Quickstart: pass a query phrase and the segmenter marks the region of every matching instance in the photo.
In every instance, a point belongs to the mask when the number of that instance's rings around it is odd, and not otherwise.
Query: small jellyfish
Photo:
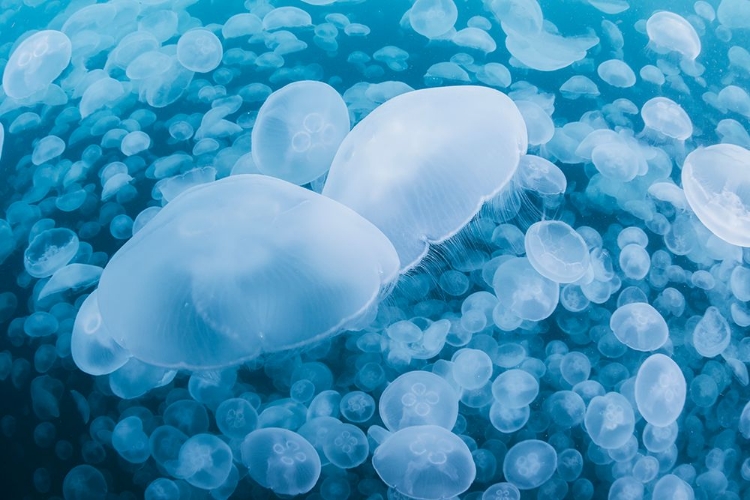
[[[685,403],[687,392],[685,377],[676,362],[663,354],[653,354],[642,363],[638,370],[635,381],[635,400],[638,410],[646,421],[657,427],[666,427],[675,421],[681,413]]]
[[[89,465],[78,465],[70,470],[65,477],[62,488],[63,492],[63,496],[65,500],[104,500],[107,498],[108,486],[103,474],[97,469]]]
[[[520,500],[521,494],[518,488],[514,484],[506,482],[494,484],[486,489],[482,495],[481,500]]]
[[[314,81],[302,81],[289,84],[270,95],[260,108],[252,133],[252,145],[251,150],[254,162],[261,173],[283,179],[294,184],[303,185],[318,178],[328,170],[339,146],[350,129],[349,113],[345,102],[337,91],[325,83]]]
[[[539,273],[530,262],[530,258],[510,258],[501,264],[497,269],[492,280],[493,289],[501,304],[511,313],[524,320],[535,321],[540,321],[547,318],[553,313],[559,302],[559,284]]]
[[[216,422],[219,429],[225,436],[235,439],[242,439],[256,428],[258,419],[258,415],[255,409],[247,400],[240,398],[232,398],[224,401],[220,404],[216,410],[215,415]]]
[[[652,49],[663,54],[671,51],[678,52],[684,59],[693,60],[697,58],[701,51],[701,41],[693,25],[684,18],[672,12],[666,11],[659,11],[652,15],[646,22],[646,29]]]
[[[55,30],[44,30],[33,34],[18,45],[11,55],[5,67],[2,83],[5,94],[14,99],[23,99],[46,89],[64,70],[69,65],[72,53],[72,47],[70,39],[63,33]]]
[[[37,234],[30,243],[24,253],[24,266],[29,275],[36,278],[44,278],[50,276],[70,262],[78,251],[80,243],[77,235],[68,228],[52,228]]]
[[[476,467],[470,451],[465,442],[445,428],[432,425],[421,425],[402,429],[388,437],[373,453],[372,464],[379,477],[389,486],[393,488],[400,494],[419,499],[450,499],[466,491],[472,483],[476,475]]]
[[[178,460],[175,476],[183,479],[191,485],[204,490],[210,490],[220,487],[228,478],[231,471],[233,458],[232,451],[226,443],[214,435],[208,434],[198,434],[185,441],[179,451]]]
[[[317,452],[307,440],[297,433],[282,428],[267,428],[254,431],[247,435],[241,445],[241,453],[242,461],[248,468],[250,476],[263,487],[270,489],[278,495],[297,495],[306,493],[312,489],[320,476],[321,468],[321,462]]]
[[[519,442],[509,449],[503,461],[503,473],[507,481],[511,483],[521,490],[533,489],[539,487],[552,477],[557,467],[557,454],[554,448],[544,441],[531,439]]]
[[[527,371],[519,369],[511,369],[500,374],[492,383],[492,393],[496,401],[500,402],[506,407],[512,409],[516,409],[524,407],[528,405],[535,399],[539,392],[539,384],[536,378]]]
[[[220,65],[223,55],[223,50],[221,42],[217,36],[207,29],[192,29],[183,34],[178,41],[176,53],[177,59],[182,66],[191,71],[201,73],[206,73],[214,70]]]
[[[417,265],[433,244],[441,243],[457,233],[476,215],[484,203],[508,186],[527,147],[527,133],[523,118],[512,100],[499,91],[480,86],[453,86],[419,90],[398,95],[378,107],[354,127],[341,144],[332,163],[323,193],[351,208],[370,221],[388,236],[399,254],[402,273]]]
[[[534,224],[527,230],[524,241],[527,257],[532,266],[543,276],[558,283],[572,283],[582,278],[588,270],[590,257],[585,241],[574,229],[564,222],[560,221],[542,221]]]
[[[349,209],[316,193],[272,177],[256,175],[236,175],[188,189],[159,211],[148,224],[121,247],[106,266],[99,283],[98,300],[102,321],[116,342],[141,361],[155,366],[212,369],[235,365],[264,353],[291,349],[334,334],[362,320],[387,285],[398,275],[398,258],[389,240],[373,225]]]
[[[713,306],[709,306],[704,315],[695,326],[692,337],[693,345],[696,351],[703,357],[710,358],[719,355],[728,347],[731,340],[731,332],[729,324],[719,310],[719,309]]]
[[[371,395],[361,391],[353,391],[346,394],[341,398],[340,407],[341,415],[350,422],[361,423],[368,421],[374,414],[376,407],[375,401]]]
[[[562,428],[570,428],[579,424],[583,421],[586,409],[586,405],[581,396],[572,391],[557,391],[546,399],[543,404],[543,408],[555,423]]]
[[[644,132],[655,132],[657,136],[664,136],[681,141],[685,140],[692,136],[693,130],[693,125],[688,115],[680,105],[670,99],[663,97],[655,97],[646,102],[641,109],[641,114],[646,128]]]
[[[140,464],[146,462],[150,456],[149,439],[143,430],[143,423],[137,415],[124,418],[115,427],[112,434],[112,445],[122,458],[131,463]]]
[[[693,150],[685,159],[681,173],[683,189],[689,205],[703,224],[716,236],[729,243],[750,248],[750,190],[750,171],[747,167],[750,162],[750,150],[731,144],[721,144]]]
[[[323,446],[323,450],[326,458],[335,466],[342,469],[350,469],[358,466],[366,460],[369,453],[369,443],[365,434],[360,428],[350,424],[340,424],[330,429],[326,436]]]
[[[651,496],[651,500],[672,500],[676,499],[685,500],[693,500],[695,497],[693,489],[689,484],[679,477],[673,474],[666,474],[657,481],[653,489]]]
[[[601,63],[597,68],[597,72],[600,78],[610,85],[619,88],[628,88],[633,86],[636,81],[636,76],[632,69],[623,61],[616,59],[611,59]]]
[[[458,10],[453,0],[416,0],[409,11],[409,22],[414,30],[421,35],[431,39],[440,37],[450,31],[454,26],[458,17]]]
[[[586,430],[594,443],[605,449],[612,449],[619,448],[627,442],[633,434],[635,422],[635,418],[632,406],[626,398],[619,393],[609,392],[602,396],[595,396],[589,403],[584,419]]]
[[[660,313],[649,304],[641,302],[636,302],[623,305],[616,310],[610,318],[610,327],[617,339],[632,349],[646,352],[656,350],[666,343],[669,335],[668,325]]]
[[[483,351],[478,349],[469,349],[467,348],[457,351],[453,358],[453,376],[457,383],[463,388],[469,390],[473,390],[481,388],[490,380],[493,370],[492,361],[489,355]]]
[[[381,396],[379,404],[379,413],[386,427],[392,431],[397,431],[407,427],[419,425],[435,425],[450,429],[454,426],[458,416],[458,396],[455,391],[445,379],[433,373],[424,371],[413,371],[401,375],[388,385]]]
[[[518,408],[510,408],[506,406],[500,401],[496,400],[491,404],[489,415],[490,423],[500,432],[506,434],[514,433],[524,427],[528,421],[530,416],[530,406],[525,406]]]

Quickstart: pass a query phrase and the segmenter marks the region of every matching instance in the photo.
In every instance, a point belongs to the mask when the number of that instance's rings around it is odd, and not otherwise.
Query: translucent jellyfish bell
[[[372,460],[373,467],[382,480],[401,494],[412,498],[429,500],[448,499],[455,497],[468,489],[476,477],[476,467],[469,448],[459,437],[442,427],[430,425],[421,425],[403,429],[393,434],[375,450]]]
[[[588,269],[590,259],[588,249],[584,240],[574,229],[563,221],[538,221],[527,230],[524,242],[528,260],[537,271],[543,276],[558,283],[571,283],[577,281],[585,275]]]
[[[527,147],[527,134],[524,119],[511,99],[497,90],[474,86],[423,89],[399,95],[381,105],[354,127],[341,144],[331,166],[323,194],[348,206],[372,222],[390,238],[399,253],[402,272],[414,267],[428,251],[429,245],[442,242],[454,235],[477,213],[485,201],[502,191],[510,182]]]
[[[634,433],[635,418],[632,406],[624,396],[614,391],[601,396],[595,396],[589,403],[584,419],[586,429],[593,442],[600,447],[607,449],[614,449],[624,445]]]
[[[302,436],[289,430],[280,428],[267,428],[254,431],[247,435],[241,445],[241,453],[242,461],[248,468],[250,476],[263,487],[270,489],[278,495],[296,495],[308,492],[314,487],[320,475],[321,469],[321,461],[314,447]]]
[[[70,40],[64,33],[53,30],[44,30],[36,33],[24,40],[12,53],[3,73],[3,89],[7,96],[16,99],[23,99],[45,89],[60,75],[70,62],[72,51],[72,46]]]
[[[401,375],[388,385],[381,396],[379,406],[379,413],[386,427],[393,432],[410,426],[421,425],[436,425],[448,429],[452,429],[457,419],[459,406],[458,401],[458,395],[447,381],[438,375],[424,371],[413,371]]]
[[[206,73],[215,69],[220,65],[223,54],[223,50],[221,42],[215,34],[206,29],[192,29],[183,34],[178,41],[176,55],[179,62],[182,66],[191,71],[201,73]]]
[[[289,84],[270,95],[260,108],[252,133],[252,158],[261,173],[282,179],[300,185],[313,181],[325,173],[329,168],[339,146],[350,129],[349,113],[345,102],[337,91],[325,83],[314,81],[302,81]]]
[[[522,319],[532,321],[540,321],[550,316],[556,308],[559,301],[559,284],[540,274],[531,264],[529,258],[510,258],[501,264],[495,272],[492,282],[496,296],[509,312]]]
[[[175,473],[176,477],[183,478],[191,485],[201,489],[208,490],[218,488],[228,479],[231,469],[233,458],[232,451],[226,443],[214,435],[208,434],[198,434],[186,440],[179,450],[177,469]]]
[[[145,363],[164,367],[213,368],[233,365],[261,354],[293,348],[333,334],[355,323],[371,308],[383,290],[398,274],[398,258],[392,245],[378,229],[351,210],[327,198],[278,179],[257,175],[237,175],[189,189],[175,198],[115,254],[101,276],[97,295],[102,319],[115,341]]]
[[[624,305],[615,310],[610,319],[610,327],[617,339],[632,349],[640,351],[652,351],[658,349],[667,341],[669,334],[667,323],[659,312],[650,305],[646,303],[637,302]]]
[[[645,420],[652,425],[660,427],[666,427],[675,421],[681,413],[685,403],[687,392],[686,382],[683,374],[678,365],[670,358],[662,354],[653,354],[642,363],[636,376],[635,385],[635,400],[639,411]]]
[[[723,240],[735,245],[750,247],[750,150],[731,144],[721,144],[697,149],[689,154],[684,161],[681,175],[683,189],[689,205],[703,224],[715,235]]]
[[[652,15],[646,22],[646,31],[649,37],[651,47],[655,50],[664,53],[672,51],[678,52],[684,59],[693,60],[701,53],[701,42],[697,33],[691,24],[684,18],[674,13],[667,11],[660,11]]]
[[[124,365],[130,359],[130,354],[114,341],[102,322],[97,299],[98,292],[94,291],[84,301],[76,317],[71,338],[71,351],[73,360],[80,370],[93,375],[102,375],[111,373]]]
[[[645,132],[651,131],[673,139],[683,141],[691,137],[693,130],[692,122],[687,114],[680,105],[670,99],[663,97],[655,97],[646,102],[641,109],[641,115],[645,124],[646,128]]]
[[[521,490],[526,490],[539,487],[551,478],[557,467],[557,454],[554,448],[546,442],[538,440],[527,440],[516,444],[506,453],[503,464],[503,473],[507,481],[511,483]]]

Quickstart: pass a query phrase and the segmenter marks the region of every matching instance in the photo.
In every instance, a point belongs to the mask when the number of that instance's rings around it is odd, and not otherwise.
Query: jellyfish
[[[622,394],[610,392],[602,396],[596,396],[589,402],[584,419],[584,424],[591,439],[595,444],[605,449],[613,449],[618,448],[625,444],[633,434],[635,419],[633,409],[630,403]]]
[[[665,427],[675,422],[681,413],[685,403],[687,391],[685,377],[676,362],[663,354],[653,354],[642,363],[638,370],[635,382],[635,400],[638,410],[646,421],[654,426]]]
[[[258,419],[258,415],[255,409],[247,400],[240,398],[231,398],[223,401],[218,407],[215,412],[215,418],[218,428],[225,436],[235,439],[242,439],[256,428]]]
[[[657,138],[664,137],[675,139],[679,141],[683,141],[691,137],[693,132],[693,125],[688,115],[680,105],[670,99],[663,97],[655,97],[646,102],[641,109],[641,113],[645,126],[644,132],[646,135],[651,134],[655,134]]]
[[[369,444],[366,436],[360,428],[351,424],[343,424],[343,423],[330,429],[326,436],[323,446],[323,450],[326,458],[335,466],[342,469],[348,469],[356,467],[362,464],[367,459],[369,452]]]
[[[492,384],[492,393],[495,400],[499,402],[505,407],[511,409],[518,409],[528,406],[535,399],[539,392],[539,384],[536,378],[526,371],[519,369],[512,369],[499,374]]]
[[[482,350],[465,348],[457,351],[452,360],[454,364],[453,369],[453,376],[457,383],[463,388],[469,390],[473,390],[481,388],[490,380],[493,370],[492,361],[489,355]]]
[[[404,428],[417,425],[436,425],[452,430],[458,415],[458,396],[455,391],[447,381],[436,374],[424,371],[412,371],[402,375],[389,384],[381,396],[379,404],[379,413],[386,427],[393,432]]]
[[[69,65],[72,53],[72,47],[70,39],[63,32],[52,30],[43,30],[32,35],[19,44],[11,55],[5,67],[2,83],[5,94],[14,99],[22,99],[27,98],[38,92],[45,90],[65,69]]]
[[[179,62],[182,66],[190,71],[201,73],[206,73],[214,70],[220,65],[223,54],[223,49],[220,41],[216,35],[207,29],[193,29],[184,33],[178,41],[176,55]]]
[[[210,490],[218,488],[228,479],[231,469],[233,458],[232,451],[226,443],[214,435],[208,434],[199,434],[190,438],[181,445],[175,472],[175,476],[183,479],[196,488]]]
[[[346,104],[337,91],[325,83],[314,81],[301,81],[287,85],[270,95],[260,108],[252,133],[252,157],[260,173],[283,179],[294,184],[302,185],[317,179],[328,170],[339,146],[350,129],[349,113]]]
[[[686,60],[695,60],[701,51],[701,41],[695,29],[686,19],[672,12],[666,11],[659,11],[652,15],[646,22],[646,29],[650,42],[650,47],[658,52],[667,53],[671,51],[677,52]]]
[[[398,274],[398,258],[390,242],[371,224],[347,208],[313,192],[273,178],[256,175],[239,175],[191,188],[173,200],[115,254],[103,272],[99,283],[98,300],[102,321],[116,342],[142,362],[156,366],[212,369],[233,365],[267,352],[290,349],[331,335],[356,323],[375,302],[383,290]]]
[[[37,234],[31,241],[24,253],[24,266],[29,275],[38,278],[44,278],[52,275],[71,261],[78,251],[80,244],[78,237],[74,232],[66,228],[51,228]]]
[[[647,303],[638,302],[623,305],[615,310],[610,319],[610,327],[616,337],[623,343],[632,349],[645,352],[656,350],[666,343],[669,335],[668,325],[660,313]]]
[[[102,375],[111,373],[124,365],[130,357],[129,353],[123,349],[115,342],[102,322],[98,306],[96,290],[86,298],[80,308],[75,321],[71,338],[71,351],[73,360],[80,370],[93,375]]]
[[[611,59],[601,63],[597,68],[597,72],[600,78],[610,85],[619,88],[628,88],[633,86],[636,81],[636,76],[632,69],[623,61],[616,59]]]
[[[375,451],[372,458],[372,464],[379,477],[388,485],[400,493],[412,498],[429,500],[450,499],[469,489],[476,475],[476,467],[469,449],[463,440],[443,427],[431,425],[420,425],[402,429],[388,437]]]
[[[112,434],[112,447],[119,453],[122,458],[131,463],[138,464],[146,462],[150,456],[149,439],[143,430],[143,423],[137,415],[124,418],[115,427]]]
[[[666,474],[657,481],[653,489],[651,496],[652,500],[671,500],[676,499],[692,500],[695,498],[693,489],[689,484],[675,474]]]
[[[531,439],[519,442],[509,449],[503,461],[503,473],[507,481],[514,485],[520,490],[526,490],[539,487],[551,478],[557,467],[557,454],[554,448],[544,441]]]
[[[508,186],[527,147],[527,132],[522,116],[513,102],[501,92],[484,87],[462,86],[424,89],[399,95],[378,107],[353,128],[341,144],[331,166],[323,193],[351,208],[380,228],[393,243],[399,255],[402,273],[416,266],[432,244],[441,243],[455,234],[473,218],[484,203]]]
[[[453,29],[458,17],[458,10],[453,0],[416,0],[409,11],[408,15],[410,24],[414,30],[421,35],[431,39],[437,38]]]
[[[530,258],[510,258],[501,264],[497,269],[492,280],[492,284],[496,295],[503,307],[518,318],[531,321],[540,321],[550,316],[556,308],[559,301],[559,284],[539,273],[530,262]]]
[[[66,475],[62,487],[64,500],[104,500],[107,498],[108,486],[104,476],[99,470],[89,465],[78,465],[70,470]]]
[[[729,243],[740,246],[750,247],[750,182],[747,166],[750,162],[750,150],[731,144],[720,144],[694,150],[685,159],[681,173],[683,189],[689,205],[703,224],[717,237]]]
[[[314,487],[320,475],[321,469],[321,462],[315,449],[307,440],[297,433],[281,428],[265,428],[254,431],[247,435],[241,445],[241,455],[242,463],[247,466],[251,477],[262,486],[271,490],[278,495],[296,495],[306,493]]]
[[[559,283],[572,283],[582,278],[588,270],[589,264],[589,254],[588,249],[583,239],[574,229],[564,222],[560,221],[542,221],[534,224],[527,230],[524,243],[528,260],[537,272],[546,278]]]

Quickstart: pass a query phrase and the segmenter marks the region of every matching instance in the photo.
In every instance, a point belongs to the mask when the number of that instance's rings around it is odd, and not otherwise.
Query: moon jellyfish
[[[283,179],[295,184],[302,185],[317,179],[328,170],[339,146],[350,130],[349,112],[343,99],[335,89],[325,83],[314,81],[302,81],[289,84],[270,95],[260,108],[252,133],[252,157],[259,171],[264,174]]]
[[[104,500],[107,498],[108,486],[103,474],[97,469],[89,465],[78,465],[70,470],[65,477],[62,487],[64,500]]]
[[[428,251],[430,244],[441,243],[455,234],[474,217],[484,203],[508,186],[527,147],[527,134],[524,120],[513,101],[497,90],[475,86],[454,86],[419,90],[399,95],[381,105],[356,125],[343,141],[332,163],[323,193],[353,209],[380,228],[393,243],[400,257],[402,272],[414,267]]]
[[[589,266],[589,253],[585,241],[574,229],[564,222],[560,221],[542,221],[534,224],[527,230],[524,242],[527,258],[536,271],[543,276],[558,283],[571,283],[577,281],[585,275]]]
[[[693,125],[688,115],[680,105],[670,99],[663,97],[655,97],[646,102],[641,109],[641,114],[647,131],[653,131],[664,136],[682,141],[688,139],[693,134]]]
[[[557,467],[557,454],[554,448],[544,441],[531,439],[520,442],[509,449],[504,459],[503,466],[503,473],[507,481],[514,485],[522,491],[539,487],[552,477]]]
[[[682,411],[685,403],[687,391],[685,378],[677,363],[670,358],[662,354],[653,354],[642,363],[638,370],[635,382],[635,400],[638,410],[647,422],[658,427],[665,427],[676,421]]]
[[[416,0],[411,8],[409,12],[409,22],[414,30],[418,33],[430,39],[437,38],[449,32],[454,26],[458,18],[458,10],[453,0]]]
[[[379,477],[388,485],[403,495],[418,499],[450,499],[466,491],[472,483],[476,475],[476,467],[469,448],[459,437],[442,427],[430,425],[425,425],[405,428],[393,434],[374,451],[372,464]]]
[[[510,258],[500,265],[496,271],[492,282],[495,293],[501,304],[517,317],[528,321],[540,321],[549,317],[557,306],[559,299],[559,284],[543,276],[532,266],[528,258]]]
[[[71,41],[64,33],[53,30],[44,30],[36,33],[24,40],[12,53],[5,67],[2,82],[5,94],[14,99],[24,99],[47,88],[63,71],[70,63],[72,51]]]
[[[421,425],[435,425],[451,430],[455,424],[459,411],[458,396],[455,391],[447,381],[434,373],[423,371],[413,371],[401,375],[388,385],[381,396],[379,404],[379,413],[386,427],[392,431],[397,431],[407,427]]]
[[[78,251],[80,244],[78,237],[74,232],[66,228],[52,228],[37,234],[31,241],[24,253],[24,266],[29,275],[36,278],[44,278],[50,276],[70,262]]]
[[[613,449],[621,447],[630,439],[633,434],[635,422],[635,417],[632,406],[626,398],[619,393],[609,392],[602,396],[595,396],[589,403],[584,419],[584,425],[592,441],[597,445],[605,449]]]
[[[462,349],[457,351],[453,358],[453,376],[457,383],[463,388],[469,390],[473,390],[481,388],[490,380],[493,370],[492,361],[489,355],[483,351],[478,349]]]
[[[520,500],[521,496],[519,489],[511,483],[505,482],[494,484],[485,490],[480,500]]]
[[[672,500],[676,499],[685,500],[692,500],[695,498],[693,489],[689,484],[679,477],[673,474],[666,474],[657,481],[653,489],[651,496],[651,500]]]
[[[685,59],[694,60],[701,53],[701,41],[695,29],[686,19],[672,12],[666,11],[659,11],[652,15],[646,22],[646,29],[650,42],[651,47],[658,52],[665,53],[672,51],[677,52]]]
[[[369,444],[366,436],[360,428],[351,424],[342,424],[333,427],[327,434],[323,446],[323,450],[326,458],[335,466],[342,469],[348,469],[356,467],[362,464],[366,460],[369,453]]]
[[[640,302],[624,304],[613,313],[610,319],[610,327],[617,339],[632,349],[639,351],[652,351],[658,349],[667,341],[669,334],[668,325],[660,313],[649,304]]]
[[[226,443],[214,435],[208,434],[198,434],[188,439],[180,448],[175,476],[183,479],[196,488],[207,490],[218,488],[228,479],[231,469],[233,458],[232,451]]]
[[[519,369],[511,369],[500,374],[492,383],[492,393],[496,401],[500,402],[504,406],[510,409],[516,409],[524,407],[528,405],[535,399],[539,392],[539,384],[536,378],[526,371]]]
[[[235,439],[241,439],[256,428],[258,419],[258,415],[255,409],[247,400],[240,398],[232,398],[224,401],[219,405],[215,412],[215,417],[218,429],[226,436]]]
[[[102,322],[97,300],[96,290],[85,299],[76,317],[71,338],[71,351],[73,360],[78,368],[84,372],[93,375],[102,375],[114,372],[128,361],[130,355],[115,342]]]
[[[695,326],[692,337],[694,349],[702,356],[708,358],[714,357],[721,354],[729,345],[731,340],[731,333],[730,326],[717,307],[709,306],[704,315]]]
[[[143,421],[137,416],[124,417],[115,427],[112,434],[112,446],[125,461],[135,464],[140,464],[146,462],[150,456],[149,439],[143,429]]]
[[[254,431],[247,435],[241,445],[241,453],[242,461],[248,468],[250,476],[263,487],[270,489],[278,495],[295,495],[306,493],[312,489],[320,476],[321,464],[318,454],[311,444],[300,435],[287,429],[275,428],[267,428]]]
[[[750,150],[731,144],[720,144],[694,150],[685,159],[681,173],[683,189],[689,205],[703,224],[716,236],[729,243],[750,248],[750,162]]]
[[[635,74],[628,64],[618,59],[611,59],[601,63],[597,68],[597,74],[607,83],[612,86],[620,88],[628,88],[633,86],[636,82],[636,78]]]
[[[181,65],[190,71],[201,73],[207,73],[217,68],[221,62],[223,55],[223,49],[220,41],[217,36],[207,29],[193,29],[183,34],[178,41],[176,53],[177,59]]]
[[[370,223],[342,205],[313,192],[274,178],[256,175],[239,175],[191,188],[175,198],[114,255],[101,276],[97,295],[102,319],[115,341],[143,362],[158,366],[208,369],[234,365],[264,353],[290,349],[324,338],[358,322],[377,299],[383,286],[391,282],[398,274],[398,259],[388,239]]]

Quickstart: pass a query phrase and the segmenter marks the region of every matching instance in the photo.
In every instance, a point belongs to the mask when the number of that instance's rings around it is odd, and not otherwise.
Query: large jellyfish
[[[469,448],[459,437],[442,427],[430,425],[424,425],[405,428],[391,435],[373,454],[372,463],[375,470],[382,480],[401,494],[412,498],[436,500],[453,498],[467,490],[476,477],[476,468]]]
[[[390,238],[399,254],[402,272],[414,267],[428,251],[429,245],[442,242],[454,235],[477,213],[485,201],[502,191],[510,182],[527,147],[527,133],[524,120],[513,101],[497,90],[475,86],[461,86],[424,89],[399,95],[380,106],[354,127],[342,143],[333,161],[323,193],[348,206],[372,222]]]
[[[650,44],[653,49],[659,52],[667,53],[671,51],[677,52],[686,59],[693,60],[701,53],[701,41],[695,29],[686,19],[674,13],[667,11],[661,11],[652,15],[648,20],[646,24],[646,30],[650,40]]]
[[[325,83],[314,81],[303,81],[290,84],[270,95],[260,108],[252,133],[252,158],[261,173],[286,180],[292,183],[302,185],[314,180],[322,175],[328,170],[339,146],[350,129],[349,113],[346,104],[337,91]]]
[[[684,161],[682,172],[682,184],[688,203],[702,223],[715,235],[725,241],[738,246],[750,247],[750,151],[739,146],[727,143],[697,149],[689,154]]]
[[[44,30],[36,33],[24,40],[12,53],[3,73],[3,89],[7,96],[16,99],[21,99],[29,97],[38,92],[46,89],[63,71],[70,63],[72,51],[71,41],[64,33],[53,30]]]
[[[373,225],[349,209],[325,197],[275,178],[256,175],[237,175],[189,189],[168,204],[114,255],[102,274],[98,290],[98,300],[102,321],[116,342],[143,362],[162,367],[213,368],[237,364],[266,352],[295,348],[352,326],[372,307],[384,287],[398,275],[398,259],[392,244]]]

